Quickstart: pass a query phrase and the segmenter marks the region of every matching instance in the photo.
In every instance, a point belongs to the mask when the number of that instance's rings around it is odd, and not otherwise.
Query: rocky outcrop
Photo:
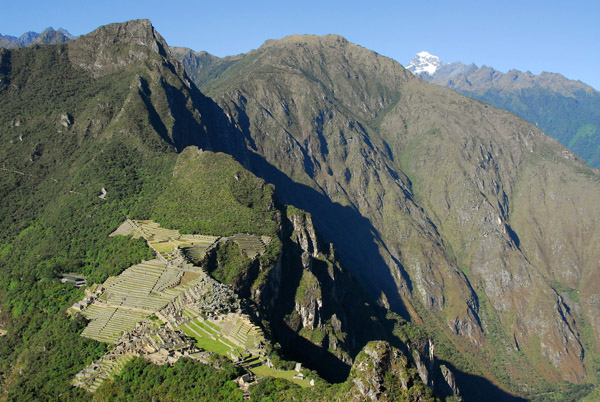
[[[424,385],[409,364],[407,357],[402,352],[383,341],[375,341],[367,344],[355,360],[350,375],[353,383],[353,387],[348,394],[348,399],[354,401],[368,400],[373,401],[394,401],[399,400],[422,401],[432,401],[436,400],[429,389]]]
[[[94,77],[101,77],[124,67],[138,63],[150,64],[158,67],[163,63],[176,71],[180,77],[185,78],[184,70],[179,63],[171,59],[167,44],[160,34],[156,31],[149,20],[144,19],[103,26],[88,34],[68,43],[69,55],[71,62],[79,67],[92,73]]]
[[[312,271],[313,265],[313,260],[319,256],[324,257],[319,248],[317,240],[317,236],[310,215],[298,211],[297,213],[288,213],[288,217],[293,227],[292,240],[299,248],[301,252],[301,261],[303,270],[301,276],[295,299],[295,310],[300,316],[302,328],[313,330],[317,328],[322,328],[321,311],[323,304],[322,285]]]

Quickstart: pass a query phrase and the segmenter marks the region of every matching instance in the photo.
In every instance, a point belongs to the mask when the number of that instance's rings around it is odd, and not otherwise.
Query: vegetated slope
[[[153,255],[142,241],[108,236],[127,216],[133,219],[153,219],[165,226],[223,235],[246,231],[272,238],[256,265],[226,264],[216,267],[223,278],[255,303],[255,315],[278,341],[271,358],[276,363],[282,356],[293,355],[319,369],[333,368],[329,375],[336,380],[349,372],[352,360],[369,340],[385,338],[408,351],[386,326],[403,323],[398,318],[385,325],[385,312],[371,305],[348,275],[343,273],[333,248],[318,246],[316,233],[305,213],[279,205],[273,197],[273,187],[247,171],[230,156],[207,150],[218,148],[238,149],[244,144],[221,110],[190,83],[180,64],[171,59],[165,42],[146,19],[106,26],[66,44],[0,51],[0,139],[4,145],[0,151],[0,271],[0,325],[7,335],[0,337],[3,400],[84,400],[92,397],[69,383],[75,373],[105,352],[105,345],[78,336],[85,325],[82,319],[68,320],[64,309],[83,297],[83,291],[59,282],[57,275],[70,271],[86,275],[89,283],[101,280]],[[404,392],[419,392],[423,399],[432,397],[419,378],[435,373],[416,369],[398,352],[393,352],[394,367],[408,371]],[[227,383],[227,390],[214,390],[212,397],[239,396],[227,372],[195,368],[216,384]],[[139,375],[153,382],[157,379],[133,363],[118,381]],[[434,359],[422,360],[415,345],[407,358],[434,367]],[[108,392],[127,398],[107,384]],[[178,388],[173,395],[190,396]],[[160,369],[167,379],[170,370]]]
[[[0,126],[1,149],[0,194],[0,246],[2,326],[8,333],[0,340],[3,399],[51,399],[69,393],[76,399],[84,398],[77,390],[71,390],[70,378],[86,364],[103,353],[105,346],[79,337],[83,322],[67,320],[63,309],[82,296],[82,291],[60,283],[54,275],[65,272],[80,272],[96,283],[152,254],[143,242],[107,237],[128,213],[142,218],[151,216],[154,199],[165,189],[175,163],[177,146],[203,133],[200,119],[192,117],[198,113],[183,95],[190,90],[175,72],[177,68],[157,49],[163,40],[147,24],[142,36],[112,25],[69,44],[1,51]],[[110,47],[98,39],[110,35]],[[187,101],[182,104],[171,93],[180,94]],[[120,68],[110,68],[107,58]]]
[[[480,67],[458,63],[441,65],[431,77],[427,74],[420,75],[426,80],[455,90],[469,97],[483,101],[516,114],[535,125],[567,147],[593,167],[600,167],[600,92],[581,82],[570,80],[559,74],[543,72],[539,75],[513,70],[503,73],[486,66]]]
[[[127,24],[106,26],[69,44],[1,51],[0,136],[2,143],[0,181],[0,264],[2,272],[0,285],[1,325],[8,332],[0,340],[3,398],[10,400],[40,400],[72,397],[78,400],[87,397],[69,383],[77,371],[104,352],[106,346],[80,337],[84,322],[67,320],[64,311],[67,306],[82,297],[82,291],[58,281],[56,274],[76,271],[87,276],[89,282],[97,282],[153,255],[143,242],[107,237],[126,217],[151,218],[157,199],[167,187],[180,149],[190,143],[202,144],[206,133],[200,113],[206,100],[187,81],[179,64],[173,64],[165,52],[166,44],[146,20]]]
[[[394,310],[418,322],[422,320],[442,339],[447,337],[461,353],[469,355],[471,369],[514,390],[551,389],[558,380],[582,383],[594,380],[600,330],[597,311],[598,285],[597,248],[600,192],[597,173],[570,152],[531,125],[513,115],[420,80],[393,61],[334,36],[298,36],[267,42],[259,49],[249,53],[201,88],[220,105],[244,136],[248,151],[237,155],[256,174],[275,184],[281,200],[309,211],[326,240],[334,243],[343,262]]]
[[[181,62],[185,68],[187,73],[197,86],[200,87],[215,78],[226,69],[237,61],[241,59],[243,55],[220,58],[203,51],[201,52],[196,52],[190,49],[181,47],[172,47],[170,49],[172,56]]]

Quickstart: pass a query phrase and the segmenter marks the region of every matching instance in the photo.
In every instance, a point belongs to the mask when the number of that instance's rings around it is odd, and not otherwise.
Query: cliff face
[[[371,305],[368,297],[350,275],[344,271],[335,254],[333,246],[325,247],[313,224],[311,215],[292,207],[286,207],[280,234],[282,240],[280,255],[264,271],[264,280],[258,279],[253,286],[253,300],[257,302],[269,324],[276,342],[280,344],[286,355],[318,370],[324,378],[334,381],[344,380],[355,356],[368,341],[374,339],[385,339],[390,336],[384,325],[384,314],[379,307]]]
[[[524,385],[534,371],[551,382],[562,378],[576,383],[586,378],[585,348],[594,353],[597,337],[582,338],[583,327],[598,333],[596,314],[591,310],[598,290],[586,279],[597,275],[598,248],[594,247],[600,229],[596,224],[600,194],[597,173],[536,128],[510,114],[414,78],[397,63],[334,36],[298,36],[270,42],[243,57],[202,88],[219,104],[248,148],[237,154],[253,172],[275,184],[281,201],[308,210],[326,240],[334,243],[341,260],[382,302],[406,317],[437,327],[464,352],[511,356],[491,368],[498,375]],[[307,308],[306,323],[313,322],[318,303]],[[557,191],[560,182],[568,191]]]

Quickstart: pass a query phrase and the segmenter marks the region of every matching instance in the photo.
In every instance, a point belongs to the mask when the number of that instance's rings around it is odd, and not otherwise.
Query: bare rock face
[[[91,33],[68,43],[69,56],[72,63],[92,73],[94,77],[101,77],[120,68],[137,63],[145,62],[157,65],[164,61],[170,64],[168,47],[165,41],[147,19],[129,21],[124,23],[112,24],[100,27]]]
[[[456,380],[454,375],[451,370],[448,369],[445,365],[441,365],[440,368],[441,372],[446,383],[452,391],[452,392],[456,397],[460,396],[460,392],[456,384]]]
[[[313,272],[313,260],[322,255],[319,246],[316,232],[310,215],[300,211],[296,211],[288,214],[289,220],[292,226],[292,240],[297,246],[301,255],[300,261],[303,269],[301,274],[300,281],[296,294],[294,308],[301,320],[301,328],[305,328],[310,330],[314,330],[322,327],[323,323],[321,319],[323,305],[322,284]]]
[[[353,364],[350,376],[354,385],[349,393],[348,398],[353,401],[369,400],[374,401],[390,401],[399,400],[424,401],[431,401],[435,400],[428,388],[426,388],[409,364],[406,356],[402,352],[383,341],[373,341],[366,345]]]
[[[313,257],[317,257],[319,252],[316,233],[311,216],[304,214],[293,214],[289,217],[293,226],[295,241],[301,248],[306,253]]]

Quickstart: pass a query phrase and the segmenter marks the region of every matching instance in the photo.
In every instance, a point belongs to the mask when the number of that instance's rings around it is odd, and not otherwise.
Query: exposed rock
[[[586,377],[579,319],[560,302],[551,284],[556,282],[579,291],[582,307],[599,291],[588,279],[597,273],[599,226],[595,224],[600,214],[600,193],[597,173],[534,127],[508,113],[415,78],[395,62],[333,36],[296,36],[270,42],[241,58],[250,61],[241,69],[227,68],[207,90],[252,146],[252,150],[237,156],[241,160],[256,152],[273,170],[249,163],[248,167],[275,184],[281,201],[306,209],[326,240],[334,243],[342,261],[376,297],[386,301],[392,310],[445,331],[453,331],[456,345],[468,340],[480,352],[490,343],[500,352],[516,339],[521,348],[540,351],[526,365],[517,359],[506,359],[504,370],[520,372],[523,379],[536,372],[549,381],[567,380],[578,383]],[[301,262],[304,270],[314,272],[314,246],[309,232],[299,229],[294,236],[304,253]],[[486,332],[481,315],[481,300],[506,331],[493,340]],[[591,308],[582,308],[583,320],[600,333]],[[312,309],[304,309],[307,322]]]
[[[461,401],[462,399],[460,396],[460,392],[456,384],[456,382],[454,374],[445,365],[441,365],[440,368],[444,380],[449,387],[452,391],[453,395],[458,398],[458,401]]]
[[[351,401],[358,401],[366,399],[372,401],[391,401],[398,400],[402,397],[406,398],[410,394],[412,401],[430,401],[435,400],[431,393],[410,370],[408,360],[399,350],[382,341],[374,341],[368,343],[357,357],[354,363],[350,374],[354,385],[348,396]]]
[[[174,70],[179,70],[180,76],[184,78],[183,69],[179,63],[171,64],[168,47],[165,41],[156,31],[149,21],[144,19],[103,26],[88,34],[68,43],[70,60],[76,65],[91,72],[95,77],[103,76],[117,69],[143,61],[150,61],[158,68],[163,62],[172,66]],[[113,45],[119,42],[119,50]]]
[[[72,117],[69,113],[65,113],[61,115],[60,120],[60,125],[66,128],[72,125],[74,122],[73,115]]]

